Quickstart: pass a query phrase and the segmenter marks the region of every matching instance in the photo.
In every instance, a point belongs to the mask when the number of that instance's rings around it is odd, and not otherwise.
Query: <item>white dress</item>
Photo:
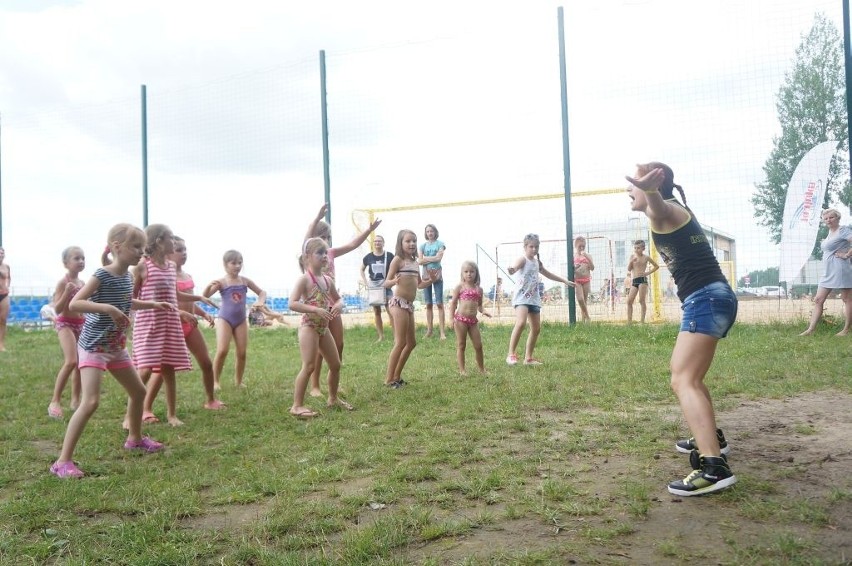
[[[835,256],[836,252],[848,252],[851,246],[850,241],[852,237],[852,229],[848,226],[841,226],[833,235],[831,234],[822,242],[821,247],[823,254],[824,273],[819,282],[820,287],[828,289],[845,289],[852,288],[852,259],[845,259]]]

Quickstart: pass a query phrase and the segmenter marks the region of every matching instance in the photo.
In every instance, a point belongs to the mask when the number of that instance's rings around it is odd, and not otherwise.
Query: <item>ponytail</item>
[[[680,195],[683,202],[683,205],[688,208],[684,192],[682,186],[673,183],[673,187],[677,189]]]

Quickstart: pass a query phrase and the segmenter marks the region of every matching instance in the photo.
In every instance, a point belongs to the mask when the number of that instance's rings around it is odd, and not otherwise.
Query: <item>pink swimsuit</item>
[[[64,328],[70,329],[74,333],[76,341],[78,340],[82,331],[85,320],[83,317],[68,317],[59,315],[55,318],[54,327],[57,332]],[[82,287],[81,285],[80,287],[76,287],[69,298],[69,303]],[[69,281],[67,274],[65,280]]]
[[[580,256],[574,255],[574,263],[575,271],[581,264],[589,264],[589,260],[584,256]],[[583,277],[579,276],[575,276],[575,284],[584,284],[592,282],[590,276]]]
[[[459,294],[458,300],[472,301],[478,304],[482,297],[482,294],[479,288],[463,288]],[[476,317],[470,317],[457,312],[453,314],[453,319],[470,327],[477,325],[478,321]]]
[[[177,281],[176,285],[178,291],[185,292],[191,291],[194,287],[194,282],[191,277],[186,280],[181,280]],[[196,326],[189,322],[181,318],[181,326],[183,334],[186,339],[189,335]]]

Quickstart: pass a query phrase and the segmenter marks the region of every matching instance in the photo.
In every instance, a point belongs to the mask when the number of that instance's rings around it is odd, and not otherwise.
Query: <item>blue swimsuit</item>
[[[233,329],[244,323],[246,319],[246,298],[248,287],[244,284],[241,285],[231,285],[220,290],[221,298],[221,303],[219,311],[219,318],[224,319]]]

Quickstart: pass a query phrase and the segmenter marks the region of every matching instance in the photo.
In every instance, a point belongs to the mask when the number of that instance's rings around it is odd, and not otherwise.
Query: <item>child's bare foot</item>
[[[445,334],[441,334],[440,336],[440,340],[446,340],[447,338]]]
[[[221,390],[221,386],[219,382],[215,382],[217,383],[214,383],[214,391],[219,391]]]
[[[224,403],[219,400],[215,400],[211,402],[207,402],[202,406],[206,409],[215,411],[220,410],[226,409],[228,407]]]
[[[313,418],[319,416],[319,413],[308,408],[303,406],[299,406],[297,407],[291,407],[290,411],[289,411],[291,415],[297,418],[304,419],[308,419]]]
[[[812,334],[813,332],[814,331],[810,329],[806,329],[806,330],[799,334],[799,336],[807,336]]]
[[[433,331],[432,330],[428,330],[423,337],[428,338],[432,337],[433,333]]]
[[[312,388],[308,394],[312,397],[323,397],[324,395],[320,389],[318,388]]]
[[[467,376],[467,373],[465,369],[460,369],[459,371],[459,375],[462,376]]]
[[[489,373],[489,372],[486,368],[482,367],[483,368],[479,368],[479,370],[480,374],[484,375],[488,375]]]
[[[848,335],[849,330],[844,329],[837,333],[836,336],[844,336]]]
[[[184,422],[179,419],[175,416],[173,417],[168,417],[167,422],[173,427],[183,426]]]
[[[327,408],[341,408],[350,411],[354,410],[354,406],[342,399],[338,398],[335,400],[330,400],[327,404]]]
[[[126,418],[122,423],[122,429],[124,430],[128,430],[129,432],[130,427],[129,422]]]
[[[235,387],[237,387],[239,389],[245,389],[247,386],[244,381],[235,381]]]

